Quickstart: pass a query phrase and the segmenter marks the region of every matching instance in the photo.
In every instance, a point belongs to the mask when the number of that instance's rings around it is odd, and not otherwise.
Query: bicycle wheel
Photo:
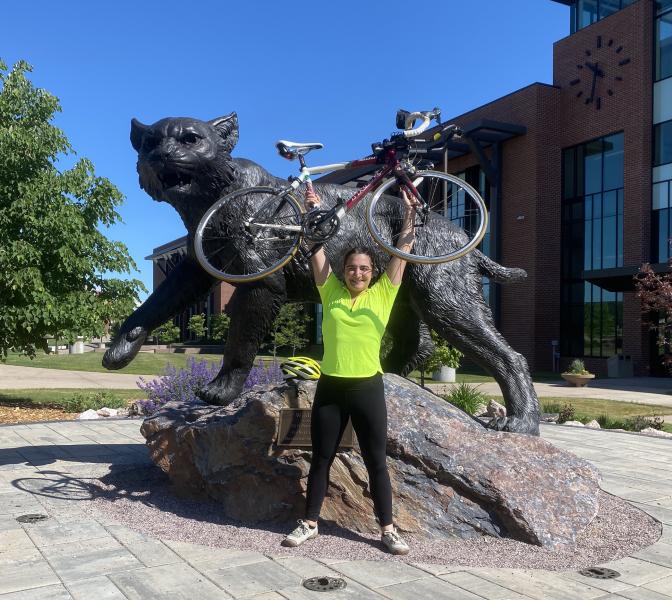
[[[216,278],[233,283],[256,281],[280,269],[292,259],[301,242],[302,210],[294,195],[283,190],[270,187],[252,187],[235,191],[221,198],[209,208],[200,221],[194,239],[194,248],[198,261],[205,270]]]
[[[426,214],[417,211],[415,222],[415,242],[410,252],[403,252],[395,248],[401,231],[405,208],[403,199],[399,197],[398,184],[394,178],[386,180],[376,191],[369,202],[366,212],[367,224],[373,239],[389,253],[413,263],[435,264],[458,259],[477,247],[487,232],[488,222],[487,208],[483,199],[473,187],[454,175],[433,171],[418,171],[411,179],[430,210]]]

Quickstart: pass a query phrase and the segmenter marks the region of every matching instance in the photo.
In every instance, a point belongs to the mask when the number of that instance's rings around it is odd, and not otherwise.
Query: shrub
[[[230,327],[230,318],[225,312],[211,316],[211,336],[213,340],[224,342],[228,335],[228,331]]]
[[[439,370],[441,366],[445,366],[457,369],[460,365],[461,358],[463,357],[463,353],[449,344],[434,331],[432,329],[431,334],[432,341],[434,344],[434,351],[423,366],[424,370],[431,372]]]
[[[178,341],[180,336],[180,329],[170,320],[153,330],[152,334],[159,344],[160,343],[169,344]]]
[[[196,314],[191,316],[189,320],[187,325],[187,329],[195,336],[196,340],[200,340],[205,337],[206,331],[206,318],[205,314]]]
[[[624,429],[638,432],[646,428],[653,428],[659,430],[663,429],[664,420],[660,417],[656,416],[650,417],[639,415],[626,419]]]
[[[215,378],[221,367],[221,363],[212,363],[190,357],[187,362],[187,368],[177,370],[173,365],[168,364],[161,377],[146,383],[142,377],[137,385],[147,394],[148,398],[137,403],[145,414],[152,414],[166,403],[171,401],[192,402],[196,400],[198,391]],[[264,366],[261,362],[252,368],[244,385],[244,389],[249,389],[255,385],[278,382],[283,380],[281,371],[277,363],[272,363],[268,366]]]
[[[462,382],[454,388],[445,398],[451,404],[469,414],[474,414],[478,407],[488,403],[488,398],[486,394],[478,390],[479,386],[475,386]]]
[[[589,371],[585,367],[584,361],[580,359],[574,359],[570,364],[566,372],[570,374],[583,375],[589,374]]]
[[[575,414],[575,410],[572,404],[565,404],[559,412],[558,421],[556,421],[560,424],[565,423],[563,422],[574,420]]]
[[[90,409],[97,410],[104,407],[113,408],[124,408],[127,404],[127,400],[114,395],[115,394],[105,391],[88,393],[76,392],[69,396],[58,401],[58,404],[67,412],[80,413]]]
[[[284,381],[283,375],[279,365],[276,361],[274,361],[265,365],[262,361],[259,361],[251,370],[244,384],[243,390],[250,389],[256,385],[264,385],[274,383],[278,383]]]

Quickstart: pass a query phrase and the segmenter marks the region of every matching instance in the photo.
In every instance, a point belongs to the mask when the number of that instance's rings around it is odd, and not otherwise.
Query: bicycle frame
[[[384,164],[367,184],[359,190],[345,203],[344,212],[349,211],[369,193],[378,187],[379,183],[391,175],[401,179],[404,184],[418,200],[422,200],[416,188],[417,182],[412,182],[403,170],[394,150],[388,150]],[[304,183],[310,188],[312,187],[311,175],[327,172],[352,169],[360,167],[380,164],[378,158],[374,157],[342,163],[336,163],[312,167],[306,167],[304,156],[299,156],[300,166],[300,174],[291,184],[291,189],[296,190]]]

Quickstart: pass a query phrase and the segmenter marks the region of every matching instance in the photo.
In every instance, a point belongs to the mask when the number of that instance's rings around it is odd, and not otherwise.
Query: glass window
[[[670,210],[670,205],[672,190],[672,181],[664,181],[653,184],[652,203],[653,212],[652,217],[652,230],[653,234],[652,239],[652,260],[656,262],[667,262],[672,255],[670,244],[670,239],[672,236],[672,231],[670,227],[670,220],[672,216],[672,210]]]
[[[656,32],[655,65],[655,76],[656,80],[663,79],[672,76],[672,11],[662,16],[657,19]]]
[[[657,0],[656,2],[656,6],[658,14],[661,14],[669,10],[672,10],[672,0]]]
[[[623,174],[624,170],[623,147],[623,134],[618,134],[604,138],[604,181],[602,190],[611,190],[623,187]]]
[[[597,0],[579,0],[578,19],[579,19],[578,26],[579,29],[583,28],[597,21],[598,9]]]
[[[620,8],[620,0],[600,0],[599,5],[599,15],[598,19],[601,19],[611,15],[618,11]]]
[[[584,160],[585,170],[585,194],[590,194],[602,191],[602,139],[587,143],[585,146],[585,156]]]
[[[654,166],[658,166],[664,164],[672,162],[672,120],[654,126]]]
[[[669,181],[660,182],[653,185],[653,191],[652,206],[653,210],[657,210],[667,208],[669,207]]]
[[[621,352],[622,342],[622,309],[618,306],[623,296],[608,292],[582,279],[581,271],[613,268],[623,266],[623,134],[619,133],[563,150],[563,177],[562,286],[561,351],[564,355],[606,357]]]

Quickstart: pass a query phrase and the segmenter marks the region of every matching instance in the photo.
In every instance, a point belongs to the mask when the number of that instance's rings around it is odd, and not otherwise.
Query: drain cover
[[[585,569],[578,572],[582,575],[588,577],[600,579],[613,579],[619,577],[620,573],[614,570],[602,567],[592,567],[587,569]]]
[[[346,583],[343,579],[331,577],[315,577],[304,580],[303,585],[307,589],[314,591],[332,591],[342,589],[346,587]]]
[[[26,514],[20,516],[16,518],[17,521],[23,523],[33,523],[45,520],[49,518],[46,514]]]

